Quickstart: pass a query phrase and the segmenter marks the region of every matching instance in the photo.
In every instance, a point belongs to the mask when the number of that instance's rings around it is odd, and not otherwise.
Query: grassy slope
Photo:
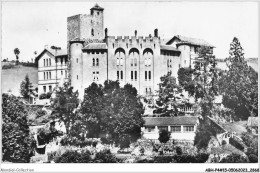
[[[38,79],[38,69],[34,67],[27,67],[19,65],[20,66],[15,66],[14,68],[10,69],[1,70],[1,89],[2,93],[5,92],[6,92],[10,89],[11,89],[13,94],[15,95],[19,95],[20,93],[19,88],[20,90],[20,84],[24,79],[27,73],[28,75],[30,80],[33,85],[33,87],[37,87]]]

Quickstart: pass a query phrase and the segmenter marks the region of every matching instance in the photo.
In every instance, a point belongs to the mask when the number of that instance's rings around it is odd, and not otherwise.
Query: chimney
[[[135,37],[137,37],[137,30],[135,30]]]
[[[108,30],[109,29],[105,28],[105,38],[107,38],[108,34],[107,36],[108,31]]]
[[[157,27],[154,31],[154,37],[158,37],[158,30]]]

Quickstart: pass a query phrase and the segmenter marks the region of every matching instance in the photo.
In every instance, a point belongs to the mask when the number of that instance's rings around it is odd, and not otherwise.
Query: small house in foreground
[[[199,123],[199,120],[197,116],[180,116],[178,117],[144,117],[144,127],[141,128],[142,132],[142,137],[145,139],[149,139],[156,140],[159,138],[159,134],[160,130],[166,130],[170,132],[171,132],[171,139],[181,142],[194,142],[195,135],[197,127]]]

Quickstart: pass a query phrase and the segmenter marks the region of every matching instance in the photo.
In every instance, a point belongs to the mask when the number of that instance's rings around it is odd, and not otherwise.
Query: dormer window
[[[93,10],[91,10],[91,15],[93,15]]]

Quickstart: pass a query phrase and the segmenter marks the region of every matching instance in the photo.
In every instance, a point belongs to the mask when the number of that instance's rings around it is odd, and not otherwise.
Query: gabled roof
[[[252,127],[258,127],[258,117],[248,117],[248,119],[247,126]]]
[[[182,35],[177,35],[175,36],[170,40],[166,43],[167,45],[172,44],[172,42],[176,39],[178,40],[177,44],[189,44],[199,46],[205,46],[214,47],[213,45],[202,39],[193,38],[189,37],[181,36]]]
[[[179,52],[181,51],[176,48],[172,46],[168,45],[160,45],[160,49],[162,50],[166,50]]]
[[[103,49],[107,49],[107,47],[106,43],[89,43],[88,45],[83,48],[83,50],[92,50]]]
[[[57,51],[53,49],[49,49],[45,48],[35,59],[36,62],[40,59],[45,52],[47,52],[51,54],[53,56],[67,56],[68,54],[67,55],[67,50],[65,49],[57,49]]]
[[[98,10],[102,10],[103,12],[104,8],[100,7],[96,2],[95,6],[94,6],[89,10],[94,10],[92,9]]]
[[[198,121],[198,117],[196,116],[178,116],[176,117],[145,117],[143,118],[145,122],[144,126],[160,126],[177,125],[196,125]]]

